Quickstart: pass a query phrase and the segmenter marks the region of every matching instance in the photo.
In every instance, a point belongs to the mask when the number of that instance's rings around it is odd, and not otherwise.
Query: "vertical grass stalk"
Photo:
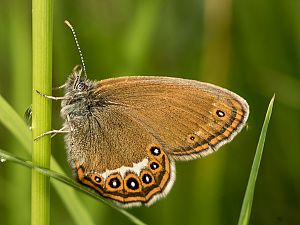
[[[32,63],[33,79],[32,110],[32,130],[33,138],[51,129],[51,109],[52,105],[50,100],[40,96],[34,91],[37,90],[48,95],[51,95],[52,85],[52,44],[53,4],[53,0],[32,0],[32,54],[33,59]],[[50,222],[50,188],[49,177],[43,175],[33,170],[32,173],[32,188],[31,223],[33,225],[48,225]],[[50,136],[45,136],[33,142],[32,149],[32,163],[49,169],[50,165],[51,147]]]

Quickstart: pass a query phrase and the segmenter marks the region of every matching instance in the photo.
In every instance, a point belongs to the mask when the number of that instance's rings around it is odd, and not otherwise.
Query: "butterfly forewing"
[[[121,78],[110,79],[98,82],[96,86],[96,96],[114,104],[123,109],[127,115],[140,121],[142,125],[166,146],[169,152],[177,159],[189,159],[204,156],[216,150],[222,145],[231,140],[244,125],[248,116],[248,105],[244,99],[233,93],[225,89],[209,84],[195,81],[176,78],[156,77],[125,77]]]

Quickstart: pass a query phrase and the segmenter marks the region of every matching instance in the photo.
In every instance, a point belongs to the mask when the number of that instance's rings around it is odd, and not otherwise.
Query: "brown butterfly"
[[[58,131],[52,131],[45,133],[66,133],[65,139],[69,162],[80,182],[92,188],[104,197],[113,200],[123,207],[129,207],[143,205],[150,205],[160,198],[167,195],[174,183],[176,174],[174,160],[189,160],[203,157],[217,150],[232,139],[244,126],[248,118],[249,110],[247,102],[235,93],[214,85],[197,81],[176,78],[143,76],[124,77],[95,81],[88,80],[82,73],[86,69],[76,65],[64,86],[65,96],[60,98],[48,97],[56,99],[62,99],[61,115],[65,121],[63,128]]]

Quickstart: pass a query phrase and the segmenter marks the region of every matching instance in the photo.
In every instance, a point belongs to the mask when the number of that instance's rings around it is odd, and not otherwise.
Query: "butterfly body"
[[[102,196],[115,201],[122,207],[129,207],[141,205],[150,205],[170,191],[175,179],[175,167],[174,160],[187,160],[205,156],[215,151],[221,146],[231,140],[243,127],[248,117],[249,109],[247,102],[237,95],[225,89],[210,84],[177,78],[161,77],[126,77],[96,81],[91,81],[81,77],[81,70],[75,68],[66,83],[66,89],[65,98],[62,102],[61,114],[65,122],[65,127],[70,131],[65,138],[69,162],[80,182],[98,191]]]

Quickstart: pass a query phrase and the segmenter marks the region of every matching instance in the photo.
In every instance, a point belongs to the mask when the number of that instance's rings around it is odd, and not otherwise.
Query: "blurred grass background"
[[[77,32],[86,63],[89,79],[99,79],[127,75],[163,75],[189,78],[213,83],[230,89],[247,99],[250,106],[250,116],[247,128],[233,142],[225,146],[217,153],[200,160],[185,162],[177,162],[177,181],[168,197],[149,207],[128,210],[148,224],[199,224],[212,225],[237,223],[240,210],[256,146],[268,103],[272,95],[276,92],[276,100],[270,125],[259,175],[252,209],[251,224],[300,224],[299,214],[300,210],[300,149],[299,145],[300,127],[300,1],[260,0],[235,1],[231,0],[163,1],[124,1],[120,0],[84,1],[66,1],[54,1],[54,21],[53,86],[58,86],[64,83],[73,66],[80,63],[78,54],[71,33],[62,22],[67,19],[72,23]],[[0,92],[22,117],[31,100],[31,2],[18,0],[2,0],[0,11]],[[30,171],[13,164],[0,165],[0,212],[1,224],[14,225],[30,223]],[[131,224],[116,211],[78,192],[96,224]],[[75,224],[54,190],[51,196],[51,224]],[[23,157],[28,157],[22,148],[0,123],[0,147]],[[53,139],[53,155],[71,176],[67,163],[62,135]],[[53,128],[60,128],[62,123],[59,114],[59,103],[53,102]]]

